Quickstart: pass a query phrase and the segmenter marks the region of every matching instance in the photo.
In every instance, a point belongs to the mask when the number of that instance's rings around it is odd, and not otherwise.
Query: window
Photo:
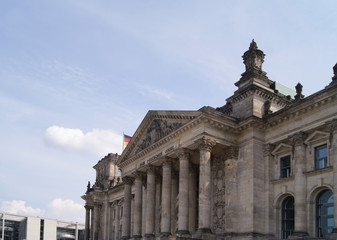
[[[43,240],[44,239],[43,235],[44,237],[44,219],[41,219],[40,222],[40,240]]]
[[[326,235],[327,234],[332,232],[334,224],[334,211],[333,198],[333,194],[331,190],[326,190],[324,191],[318,195],[316,202],[316,229],[317,237],[325,237]]]
[[[327,145],[326,144],[316,147],[315,148],[315,168],[317,169],[321,169],[327,167]]]
[[[290,176],[290,168],[291,170],[290,163],[290,155],[287,155],[287,156],[280,158],[280,178],[285,178]]]
[[[290,196],[285,199],[282,204],[282,235],[282,239],[286,239],[289,235],[291,235],[294,230],[294,198]]]

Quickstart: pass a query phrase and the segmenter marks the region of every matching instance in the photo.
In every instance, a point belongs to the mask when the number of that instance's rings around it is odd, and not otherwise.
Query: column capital
[[[172,164],[173,158],[167,157],[166,156],[162,163],[162,167],[164,168],[165,167],[172,167]]]
[[[134,178],[130,176],[124,176],[123,178],[122,176],[123,183],[127,184],[132,185],[132,184],[134,180]]]
[[[145,173],[140,171],[136,171],[132,173],[132,177],[136,180],[136,179],[143,180],[145,176]]]
[[[197,143],[198,145],[199,150],[204,151],[206,151],[211,152],[211,151],[213,147],[216,143],[214,140],[207,138],[204,136],[203,137],[195,141],[196,145]]]
[[[86,204],[84,207],[86,210],[89,210],[93,208],[92,206]]]
[[[265,143],[264,150],[264,155],[265,157],[270,156],[272,155],[272,151],[275,149],[275,145],[267,143],[266,145]]]
[[[332,133],[337,130],[337,119],[333,119],[327,122],[326,123],[327,128],[329,129],[330,133]]]
[[[157,170],[157,167],[153,165],[149,164],[145,166],[145,169],[148,174],[155,174]]]
[[[296,146],[300,146],[304,144],[304,141],[307,135],[307,134],[301,131],[299,132],[298,132],[288,137],[288,138],[293,145]]]
[[[231,146],[227,148],[224,154],[224,160],[230,159],[234,159],[238,158],[239,150],[239,148],[235,146]]]
[[[178,156],[179,160],[182,159],[189,159],[191,154],[191,150],[184,148],[181,148],[177,149],[176,153]]]

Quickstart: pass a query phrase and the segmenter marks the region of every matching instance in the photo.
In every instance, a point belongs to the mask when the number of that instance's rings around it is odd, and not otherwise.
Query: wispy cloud
[[[45,140],[48,145],[60,148],[66,150],[73,150],[77,151],[88,152],[97,156],[103,156],[110,152],[115,153],[121,153],[122,136],[117,134],[113,131],[109,130],[93,129],[92,131],[85,133],[81,129],[66,128],[58,126],[52,126],[47,128],[45,132]]]
[[[164,99],[172,101],[173,100],[172,97],[173,94],[169,92],[162,89],[157,88],[149,86],[140,86],[141,90],[141,93],[144,95],[149,95],[149,94],[155,97],[156,98],[164,98]]]

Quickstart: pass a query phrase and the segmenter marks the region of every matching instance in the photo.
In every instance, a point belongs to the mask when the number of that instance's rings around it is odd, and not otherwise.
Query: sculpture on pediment
[[[152,121],[152,122],[146,133],[146,135],[144,139],[140,145],[139,146],[137,152],[138,152],[148,147],[162,138],[166,136],[182,126],[182,123],[169,123],[165,120],[160,119],[156,119]]]

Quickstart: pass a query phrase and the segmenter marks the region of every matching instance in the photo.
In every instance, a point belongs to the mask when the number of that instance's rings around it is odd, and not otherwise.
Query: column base
[[[337,238],[337,228],[333,228],[333,231],[329,234],[326,235],[326,239],[329,240],[336,240]]]
[[[161,240],[169,240],[171,237],[172,236],[170,232],[161,232],[159,238]]]
[[[145,240],[155,240],[155,235],[153,234],[145,234],[144,236]]]
[[[290,239],[307,239],[309,236],[310,235],[306,232],[299,231],[295,231],[287,238]]]
[[[130,236],[123,236],[122,235],[121,240],[129,240],[130,238]]]
[[[212,232],[210,228],[199,228],[195,233],[194,235],[193,233],[193,238],[197,239],[214,240],[216,239],[216,235],[213,233]]]
[[[135,240],[141,240],[142,238],[142,236],[140,235],[133,235],[132,239]]]
[[[191,239],[191,235],[189,231],[187,230],[178,230],[176,234],[177,238],[176,239],[184,240],[185,239]]]

